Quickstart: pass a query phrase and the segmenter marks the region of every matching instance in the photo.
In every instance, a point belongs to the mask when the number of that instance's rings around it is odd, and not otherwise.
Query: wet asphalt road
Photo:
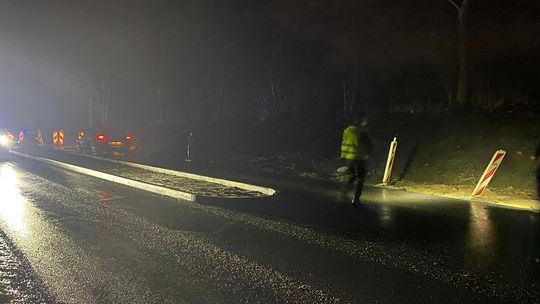
[[[476,203],[463,202],[376,188],[367,190],[364,197],[366,207],[356,210],[334,198],[334,190],[313,186],[302,188],[278,181],[272,184],[281,190],[277,197],[261,199],[210,199],[201,203],[191,203],[155,195],[17,157],[0,164],[0,186],[2,194],[0,209],[0,239],[0,272],[11,279],[3,280],[5,299],[23,302],[112,303],[473,303],[538,303],[540,275],[540,219],[538,214],[495,208]],[[88,162],[86,166],[98,167],[107,165]]]

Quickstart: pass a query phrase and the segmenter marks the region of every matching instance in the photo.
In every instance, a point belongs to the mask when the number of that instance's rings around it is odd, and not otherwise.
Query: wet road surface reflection
[[[364,208],[352,210],[349,205],[322,196],[284,188],[280,196],[261,200],[226,200],[195,204],[169,199],[46,166],[25,163],[23,168],[17,166],[2,172],[2,184],[12,201],[20,201],[20,211],[0,211],[0,216],[16,242],[59,297],[67,302],[177,303],[189,298],[194,303],[223,303],[256,302],[263,294],[267,303],[298,302],[399,302],[432,302],[445,303],[478,302],[495,297],[495,302],[529,302],[537,297],[538,267],[538,215],[493,208],[483,205],[379,189],[366,189]],[[19,224],[8,222],[8,218],[19,218]]]
[[[18,168],[10,163],[0,163],[0,303],[55,303],[56,301],[53,296],[49,293],[43,281],[35,271],[23,252],[17,247],[17,243],[28,241],[32,242],[33,233],[31,231],[31,217],[28,202],[21,192]]]
[[[470,208],[469,229],[467,234],[466,243],[468,254],[466,255],[467,259],[466,263],[468,267],[477,267],[487,269],[495,262],[493,260],[496,255],[496,245],[497,231],[495,231],[494,225],[489,216],[490,209],[483,205],[476,202],[470,202]]]
[[[25,213],[26,211],[25,200],[20,191],[16,172],[11,164],[4,163],[0,165],[0,215],[4,221],[15,232],[22,235],[27,234]]]

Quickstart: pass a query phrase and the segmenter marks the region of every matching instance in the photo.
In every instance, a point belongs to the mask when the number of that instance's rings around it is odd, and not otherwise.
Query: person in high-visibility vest
[[[367,116],[364,112],[360,112],[356,118],[352,120],[343,132],[341,147],[341,157],[346,163],[348,169],[349,179],[343,195],[346,198],[350,187],[355,184],[354,198],[352,201],[352,207],[357,208],[360,203],[360,199],[364,186],[367,169],[367,161],[373,149],[373,144],[369,136],[367,126]]]

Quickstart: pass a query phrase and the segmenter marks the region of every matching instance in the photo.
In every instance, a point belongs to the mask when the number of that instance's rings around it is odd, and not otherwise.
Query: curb
[[[450,199],[459,200],[466,202],[473,203],[480,203],[492,206],[492,207],[516,210],[525,211],[536,213],[540,213],[540,202],[535,200],[521,199],[516,199],[509,201],[498,200],[494,199],[490,200],[482,197],[478,198],[470,196],[465,196],[455,195],[455,196],[418,191],[413,188],[402,187],[389,185],[377,184],[372,185],[367,185],[375,188],[386,189],[394,190],[433,196]]]
[[[217,178],[201,175],[157,167],[141,164],[117,160],[91,155],[82,154],[68,151],[62,151],[64,152],[76,155],[90,158],[98,160],[105,161],[137,168],[164,174],[172,175],[181,177],[186,178],[208,182],[218,184],[229,187],[236,187],[244,190],[258,192],[266,195],[271,196],[275,195],[277,191],[271,188],[254,185]]]
[[[389,189],[396,190],[407,191],[406,188],[392,185],[380,183],[378,184],[366,184],[366,186],[370,186],[376,188]]]
[[[534,200],[522,199],[518,199],[510,201],[496,200],[488,200],[484,198],[478,198],[470,197],[470,201],[474,202],[478,202],[490,205],[496,207],[516,210],[527,211],[536,213],[540,213],[540,202]]]
[[[53,166],[64,169],[87,175],[130,187],[135,188],[149,192],[166,196],[187,201],[196,202],[198,201],[198,197],[193,194],[150,184],[106,173],[101,172],[94,170],[65,163],[45,158],[29,155],[11,150],[10,153],[18,156],[39,161],[44,162]]]

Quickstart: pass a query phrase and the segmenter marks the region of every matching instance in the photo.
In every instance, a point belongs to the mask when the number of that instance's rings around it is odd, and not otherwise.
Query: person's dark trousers
[[[346,164],[350,175],[348,183],[349,186],[355,184],[355,188],[354,201],[358,201],[363,191],[367,171],[366,168],[366,160],[347,160]]]

